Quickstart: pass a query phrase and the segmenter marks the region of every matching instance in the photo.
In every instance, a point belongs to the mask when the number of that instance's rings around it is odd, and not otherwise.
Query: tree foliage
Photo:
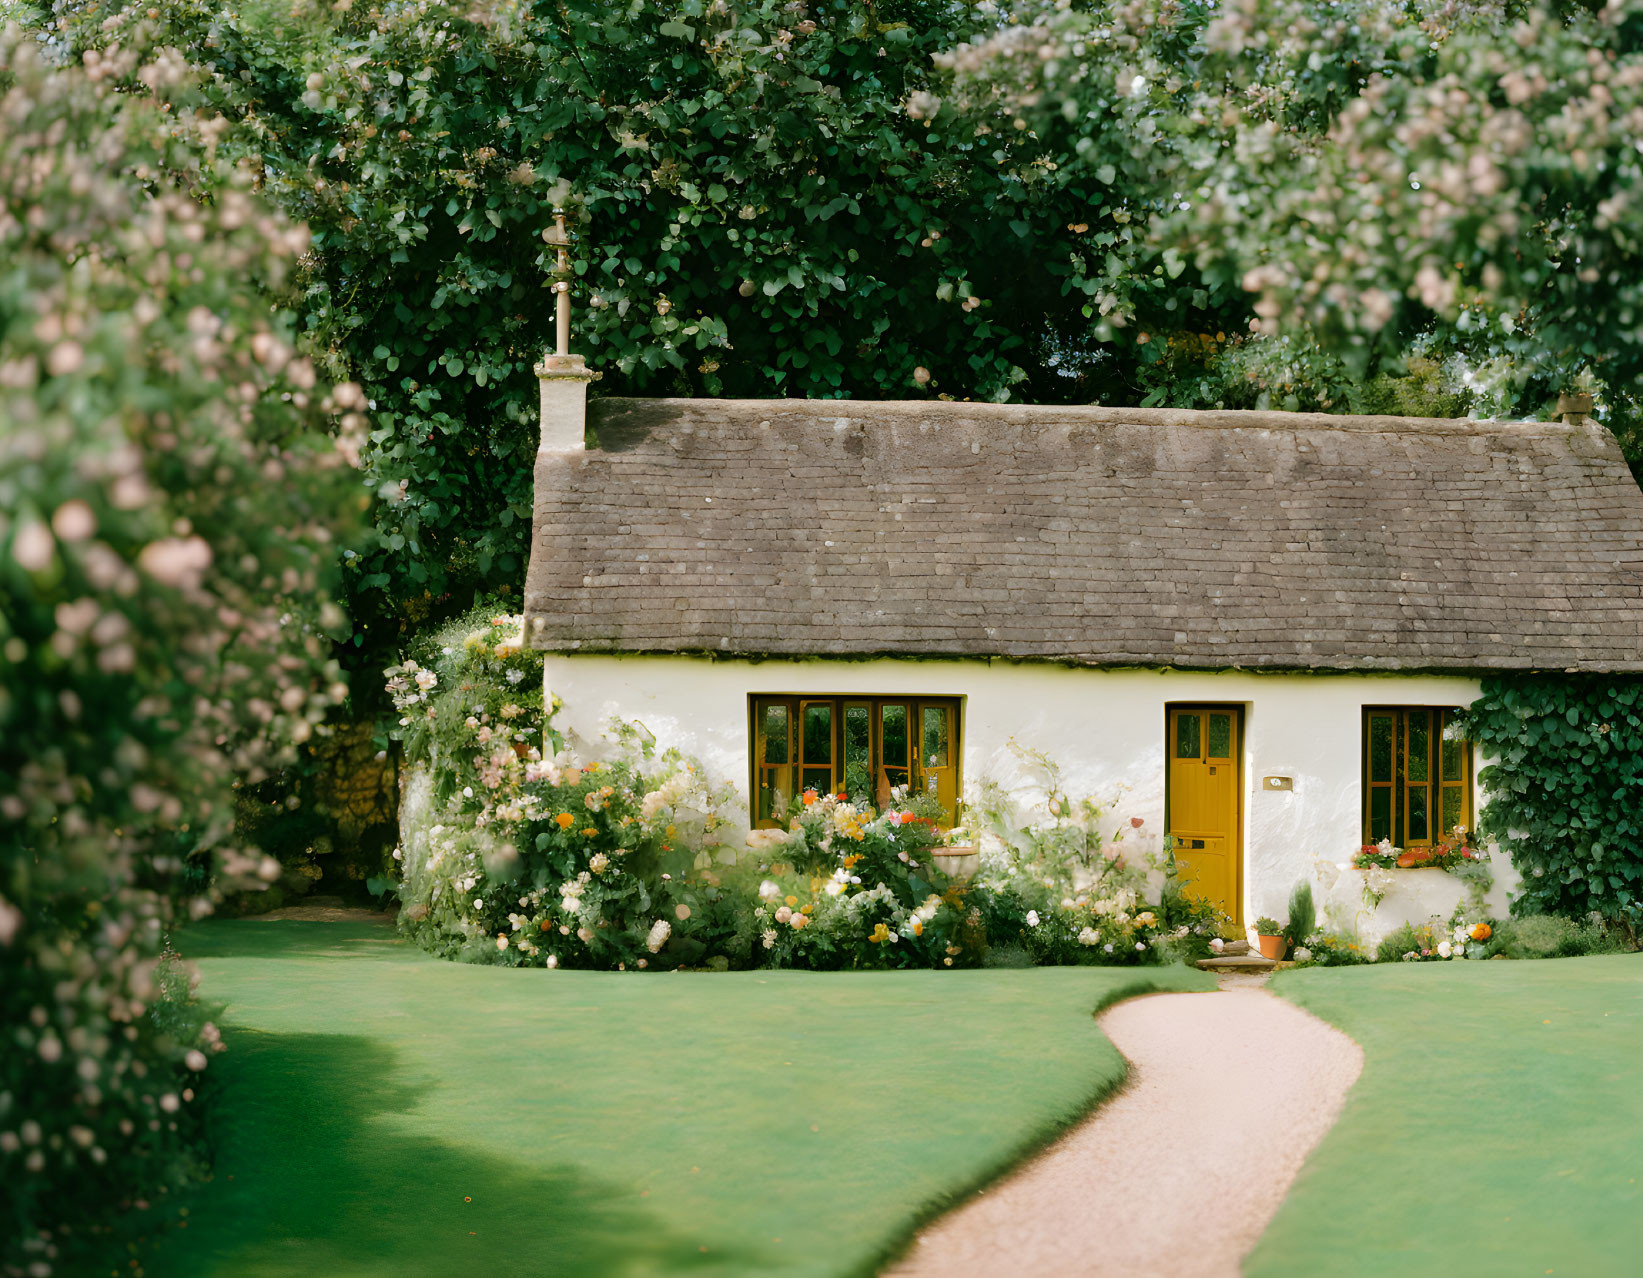
[[[947,0],[703,3],[699,0],[380,6],[209,5],[168,0],[76,32],[81,44],[108,40],[127,21],[151,28],[201,62],[273,199],[314,228],[305,309],[309,329],[373,401],[368,482],[404,496],[379,510],[375,535],[348,549],[350,592],[363,643],[393,638],[380,631],[463,607],[475,591],[517,589],[527,547],[537,395],[532,369],[551,333],[550,256],[541,238],[557,201],[572,207],[578,304],[575,345],[604,376],[594,393],[1069,399],[1128,397],[1138,348],[1121,333],[1106,353],[1092,349],[1083,310],[1120,288],[1131,309],[1215,312],[1221,294],[1187,287],[1182,261],[1145,243],[1134,184],[1153,180],[1142,167],[1077,175],[1003,104],[950,109],[934,91],[933,55],[997,25],[996,8]]]
[[[1397,371],[1414,338],[1450,366],[1449,386],[1489,416],[1540,415],[1565,389],[1594,389],[1601,412],[1637,457],[1637,397],[1643,366],[1643,171],[1633,144],[1643,115],[1643,9],[1627,0],[1600,7],[1299,0],[1221,5],[1140,0],[1075,10],[1047,6],[1030,22],[960,52],[953,61],[961,86],[1010,99],[1047,134],[1060,129],[1085,165],[1158,164],[1173,178],[1174,200],[1152,208],[1148,238],[1190,259],[1207,280],[1240,286],[1253,296],[1257,331],[1291,333],[1301,344],[1338,357],[1356,382],[1383,364]]]
[[[186,66],[174,51],[109,50],[74,68],[55,68],[38,43],[12,28],[0,33],[0,1036],[0,1271],[50,1273],[121,1207],[152,1203],[188,1170],[201,1075],[216,1034],[189,1011],[187,979],[158,961],[173,919],[204,911],[207,867],[244,878],[261,867],[231,846],[233,778],[258,775],[280,742],[307,737],[339,694],[328,642],[312,627],[336,548],[327,527],[344,495],[323,411],[357,398],[357,387],[327,397],[269,298],[306,244],[304,234],[249,193],[250,179],[215,149],[228,123],[188,107]]]

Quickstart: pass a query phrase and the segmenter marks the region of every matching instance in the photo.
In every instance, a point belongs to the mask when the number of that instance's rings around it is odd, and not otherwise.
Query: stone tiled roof
[[[1599,426],[1265,413],[901,403],[604,399],[588,407],[596,448],[537,458],[534,538],[525,600],[531,644],[551,650],[756,654],[998,656],[1106,665],[1350,669],[1643,669],[1643,498],[1610,434]]]

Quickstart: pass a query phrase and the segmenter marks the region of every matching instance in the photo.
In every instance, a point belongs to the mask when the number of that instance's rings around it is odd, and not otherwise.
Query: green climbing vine
[[[1469,708],[1469,733],[1492,761],[1479,775],[1486,799],[1480,818],[1480,831],[1499,840],[1524,878],[1523,889],[1514,904],[1514,913],[1598,914],[1636,933],[1643,929],[1643,679],[1631,676],[1513,676],[1486,678],[1481,697]]]

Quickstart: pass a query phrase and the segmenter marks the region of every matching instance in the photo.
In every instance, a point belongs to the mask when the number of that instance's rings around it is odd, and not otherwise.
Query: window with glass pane
[[[755,824],[774,821],[779,811],[793,795],[791,724],[792,708],[789,702],[766,702],[760,706],[755,720],[757,727],[755,743],[756,785]]]
[[[1363,731],[1364,841],[1372,843],[1385,839],[1400,847],[1430,846],[1446,838],[1456,827],[1470,824],[1471,747],[1458,730],[1458,709],[1425,707],[1380,707],[1365,709]]]
[[[1230,759],[1232,755],[1232,715],[1228,713],[1211,713],[1206,716],[1207,722],[1205,758],[1213,759]]]
[[[870,703],[847,703],[844,708],[844,778],[842,790],[853,800],[870,801],[873,792],[871,759],[872,709]]]
[[[1196,759],[1200,757],[1200,716],[1196,714],[1183,714],[1177,717],[1176,757],[1186,759]]]
[[[844,793],[853,800],[881,807],[890,803],[893,789],[927,792],[940,802],[950,825],[957,815],[959,702],[957,698],[762,696],[751,697],[750,714],[753,730],[754,825],[768,827],[784,824],[787,803],[809,788],[821,793]]]

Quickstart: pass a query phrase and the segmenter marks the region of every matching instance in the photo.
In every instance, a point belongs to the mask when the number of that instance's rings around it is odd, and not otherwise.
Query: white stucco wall
[[[717,780],[732,782],[745,803],[749,769],[748,694],[898,694],[963,697],[962,774],[966,787],[982,776],[1013,786],[1030,780],[1009,741],[1046,753],[1062,767],[1066,792],[1110,801],[1115,823],[1136,815],[1145,821],[1139,840],[1156,849],[1164,829],[1166,704],[1196,702],[1243,705],[1244,920],[1266,912],[1285,918],[1289,889],[1310,873],[1314,858],[1345,862],[1361,843],[1361,711],[1367,705],[1465,706],[1480,694],[1478,681],[1470,677],[1381,674],[1328,675],[1080,669],[1003,661],[751,661],[698,658],[548,654],[545,687],[565,703],[557,723],[579,750],[598,756],[604,727],[612,716],[640,720],[660,741],[701,759]],[[1292,791],[1262,790],[1267,776],[1291,777]]]

